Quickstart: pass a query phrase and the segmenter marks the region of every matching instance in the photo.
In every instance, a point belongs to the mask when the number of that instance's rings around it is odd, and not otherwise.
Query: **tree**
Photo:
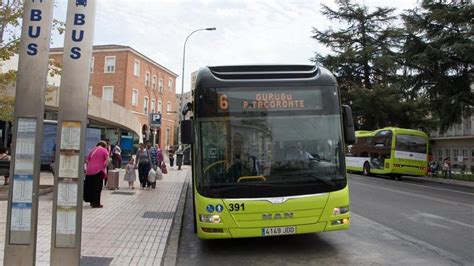
[[[387,126],[420,127],[423,122],[420,112],[423,101],[418,102],[418,98],[405,97],[404,89],[401,85],[402,76],[399,72],[401,67],[398,61],[400,46],[400,41],[403,36],[403,30],[392,26],[396,19],[393,13],[395,8],[376,8],[372,12],[368,8],[348,0],[337,0],[338,10],[334,10],[322,4],[322,14],[332,20],[340,21],[341,29],[319,30],[313,27],[314,39],[331,49],[331,53],[327,55],[317,53],[312,60],[330,69],[335,75],[341,90],[343,102],[352,106],[357,128],[370,130]],[[400,112],[404,111],[413,115],[408,116]]]
[[[0,61],[7,61],[16,54],[18,54],[20,43],[20,36],[16,33],[20,32],[21,23],[24,7],[24,0],[3,0],[3,5],[0,11]],[[13,86],[16,80],[16,70],[11,70],[4,73],[0,73],[0,99],[0,120],[5,121],[12,121],[15,101],[14,97],[4,95],[5,92],[8,86]],[[53,30],[57,31],[61,35],[64,31],[64,22],[54,19],[53,20]],[[53,68],[53,62],[50,60],[50,75],[58,74],[57,68]]]
[[[439,120],[439,127],[442,132],[446,131],[453,124],[461,122],[463,116],[467,117],[471,114],[474,106],[474,94],[470,88],[473,83],[474,45],[474,36],[472,19],[474,15],[474,6],[468,1],[431,1],[423,0],[420,7],[408,11],[402,16],[406,27],[406,39],[403,49],[404,63],[409,74],[408,82],[414,93],[425,93],[429,98],[429,105],[432,115]]]
[[[3,5],[2,9],[0,9],[0,59],[3,61],[7,61],[16,53],[18,53],[19,45],[19,36],[17,36],[15,29],[19,27],[21,18],[23,13],[23,2],[14,0],[6,0]],[[7,121],[11,121],[13,117],[14,98],[4,95],[0,99],[0,120]],[[16,81],[16,71],[11,70],[4,73],[0,73],[0,95],[4,93],[8,86],[12,84]]]

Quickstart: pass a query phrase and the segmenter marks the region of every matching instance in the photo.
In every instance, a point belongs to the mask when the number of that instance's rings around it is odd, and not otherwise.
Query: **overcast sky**
[[[280,63],[285,64],[310,64],[309,59],[313,56],[315,51],[329,51],[311,38],[313,26],[321,30],[337,26],[337,21],[330,22],[320,14],[322,3],[335,7],[333,0],[300,0],[296,1],[258,0],[214,0],[189,0],[185,1],[173,0],[98,0],[95,25],[94,44],[116,44],[130,46],[179,75],[176,88],[177,94],[181,92],[182,59],[184,41],[188,34],[198,28],[217,27],[217,31],[204,31],[195,33],[188,41],[186,48],[185,81],[184,91],[189,91],[190,73],[202,66],[211,65],[260,64]],[[371,7],[398,7],[397,12],[417,6],[417,0],[399,0],[395,1],[375,0],[357,0],[358,3]],[[54,12],[55,17],[64,21],[67,7],[67,0],[56,0],[57,5]],[[53,47],[62,47],[64,36],[53,36]]]

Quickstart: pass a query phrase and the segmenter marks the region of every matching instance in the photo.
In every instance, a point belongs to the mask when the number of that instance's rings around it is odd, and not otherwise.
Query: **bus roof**
[[[235,66],[209,66],[201,68],[198,73],[196,83],[196,89],[208,88],[244,86],[250,86],[254,85],[263,86],[261,85],[270,86],[290,84],[294,85],[294,81],[298,81],[301,86],[309,85],[332,86],[337,86],[337,81],[330,71],[322,67],[311,65],[237,65]]]
[[[375,136],[378,132],[382,131],[389,130],[396,134],[404,134],[409,135],[420,136],[428,138],[427,134],[422,131],[410,129],[394,127],[384,127],[386,128],[379,129],[372,131],[366,131],[362,130],[360,131],[356,131],[356,137],[371,137]]]

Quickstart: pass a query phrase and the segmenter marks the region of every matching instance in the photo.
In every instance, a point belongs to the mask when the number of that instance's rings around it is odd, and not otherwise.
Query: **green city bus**
[[[349,229],[349,198],[345,164],[344,143],[354,143],[355,136],[350,107],[340,104],[339,90],[334,76],[325,68],[308,65],[258,65],[254,66],[218,66],[201,68],[198,73],[192,103],[186,103],[181,112],[184,117],[188,111],[193,111],[193,118],[181,122],[181,139],[183,144],[192,144],[192,175],[195,231],[200,239],[255,237],[309,233]]]
[[[348,152],[346,156],[347,171],[361,172],[365,175],[378,174],[391,176],[395,179],[399,179],[402,175],[411,176],[426,176],[428,167],[428,148],[429,142],[428,137],[424,132],[416,130],[392,127],[385,128],[372,131],[356,131],[356,142],[348,147]]]

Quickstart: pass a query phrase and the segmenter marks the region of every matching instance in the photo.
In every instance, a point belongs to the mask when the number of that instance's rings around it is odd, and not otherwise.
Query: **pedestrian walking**
[[[155,147],[156,147],[157,155],[157,166],[159,169],[162,164],[164,160],[163,150],[160,148],[159,144],[156,144]]]
[[[443,161],[443,166],[442,166],[444,177],[445,180],[448,181],[452,180],[451,169],[451,162],[450,157],[446,157]]]
[[[129,186],[130,189],[134,189],[134,183],[136,180],[136,168],[135,163],[133,158],[130,158],[126,167],[126,171],[125,173],[124,180],[128,182]]]
[[[11,159],[11,158],[8,154],[7,149],[4,147],[0,147],[0,160],[5,161],[10,161]],[[6,174],[4,176],[4,185],[8,185],[9,183],[9,169]]]
[[[102,182],[107,179],[106,169],[109,157],[110,156],[106,148],[107,144],[103,141],[99,141],[96,146],[96,147],[92,149],[86,159],[87,167],[86,173],[86,177],[84,183],[84,202],[90,202],[91,208],[102,208],[103,206],[100,202],[102,187]]]
[[[174,164],[174,147],[171,145],[169,148],[168,153],[170,164],[170,169],[172,169]]]
[[[105,147],[109,155],[109,157],[107,158],[106,171],[107,176],[109,172],[109,170],[113,167],[112,158],[112,150],[110,142],[111,141],[107,138],[104,140],[106,144],[106,147]],[[103,182],[103,187],[106,187],[107,185],[107,179],[104,179]]]
[[[121,146],[120,148],[119,142],[117,142],[113,149],[113,157],[114,167],[115,169],[119,168],[120,169],[122,165]]]
[[[139,149],[136,154],[136,166],[138,167],[139,175],[139,180],[141,184],[141,188],[143,189],[150,186],[150,185],[148,181],[148,175],[149,171],[151,168],[151,162],[150,153],[145,149],[145,145],[142,143],[139,144]]]
[[[157,147],[152,146],[150,142],[147,142],[147,146],[146,144],[147,149],[149,152],[151,160],[151,168],[156,172],[158,165],[158,152],[156,148]],[[153,187],[153,190],[156,186],[156,175],[155,178],[150,178],[150,176],[151,170],[149,173],[148,183],[149,182],[152,189]]]
[[[178,170],[181,170],[181,167],[183,163],[183,151],[182,147],[179,147],[179,148],[176,153],[176,165],[178,166]]]

